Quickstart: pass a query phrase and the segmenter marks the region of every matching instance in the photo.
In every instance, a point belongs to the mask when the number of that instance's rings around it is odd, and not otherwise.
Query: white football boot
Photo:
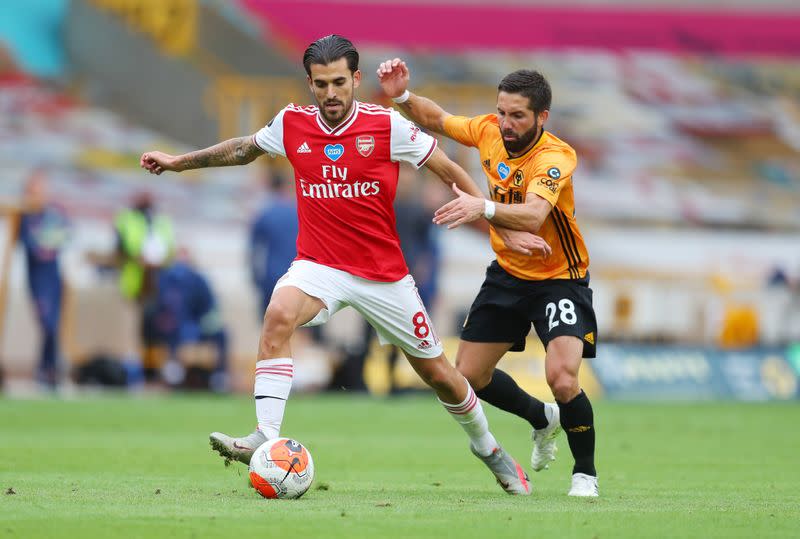
[[[261,445],[267,441],[266,437],[261,431],[257,430],[246,437],[234,438],[219,432],[211,433],[209,438],[212,449],[218,452],[225,460],[226,467],[233,460],[237,460],[249,466],[250,459],[255,450]]]
[[[508,493],[514,495],[529,495],[531,492],[531,486],[527,475],[519,464],[507,453],[500,447],[495,448],[491,454],[487,456],[483,456],[476,452],[474,448],[470,446],[473,454],[481,460],[492,472],[496,478],[499,485]]]
[[[598,482],[597,477],[581,473],[575,473],[572,477],[572,481],[571,488],[568,494],[569,496],[584,497],[599,497]]]
[[[545,407],[551,411],[551,415],[550,420],[547,426],[541,429],[533,429],[532,435],[533,445],[533,450],[531,458],[531,465],[533,470],[537,472],[548,468],[550,462],[555,460],[555,454],[557,450],[556,439],[559,434],[562,430],[560,423],[560,412],[557,404],[545,403]]]

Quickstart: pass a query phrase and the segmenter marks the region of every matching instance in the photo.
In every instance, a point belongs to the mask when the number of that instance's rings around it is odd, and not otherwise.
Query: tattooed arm
[[[153,174],[158,175],[165,171],[171,171],[180,172],[186,170],[213,167],[218,167],[248,164],[264,153],[254,142],[252,136],[248,136],[226,140],[213,146],[197,151],[175,156],[156,151],[147,152],[142,155],[139,165]]]

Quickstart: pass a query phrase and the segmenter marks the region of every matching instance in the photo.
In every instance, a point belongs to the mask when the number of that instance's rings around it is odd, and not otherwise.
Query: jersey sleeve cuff
[[[551,204],[551,206],[555,207],[559,198],[547,189],[538,189],[534,187],[534,188],[528,190],[525,194],[534,194],[544,199]]]
[[[255,146],[259,148],[262,152],[267,153],[269,152],[265,149],[258,143],[257,136],[256,134],[253,134],[252,137],[253,142]]]
[[[437,147],[439,141],[435,138],[433,138],[433,142],[429,150],[422,160],[417,163],[416,166],[417,169],[421,168],[430,158]]]

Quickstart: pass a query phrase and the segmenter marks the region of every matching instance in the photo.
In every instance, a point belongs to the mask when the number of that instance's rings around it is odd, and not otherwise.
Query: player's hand
[[[391,98],[399,97],[406,91],[410,78],[410,73],[404,61],[396,57],[395,59],[382,62],[377,71],[379,82],[385,93]]]
[[[516,253],[528,256],[540,255],[545,258],[549,257],[552,253],[552,249],[548,243],[541,237],[526,231],[508,229],[503,227],[495,226],[493,228],[504,243],[506,247]]]
[[[485,208],[485,199],[472,196],[460,190],[454,182],[451,187],[458,197],[436,210],[433,220],[436,225],[448,225],[448,229],[453,229],[463,224],[471,222],[481,218]]]
[[[178,165],[178,158],[175,156],[156,151],[152,151],[143,154],[140,160],[140,166],[152,174],[160,175],[164,171],[179,171],[181,170]]]

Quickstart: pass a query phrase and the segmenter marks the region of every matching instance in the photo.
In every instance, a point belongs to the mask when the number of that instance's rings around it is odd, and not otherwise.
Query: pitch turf
[[[227,469],[207,445],[209,431],[249,432],[255,421],[251,399],[180,396],[147,399],[113,396],[72,400],[0,401],[0,537],[112,537],[217,537],[378,538],[637,537],[797,537],[800,533],[799,407],[795,404],[672,404],[596,403],[601,499],[571,499],[566,496],[571,465],[566,439],[561,436],[559,458],[549,470],[532,475],[534,495],[514,498],[503,493],[477,459],[469,454],[463,433],[430,396],[385,400],[338,396],[294,397],[288,407],[284,433],[308,445],[315,459],[317,476],[311,490],[299,501],[266,501],[247,486],[245,467],[236,463]],[[528,428],[519,420],[491,409],[488,416],[499,439],[527,467],[530,448]]]

